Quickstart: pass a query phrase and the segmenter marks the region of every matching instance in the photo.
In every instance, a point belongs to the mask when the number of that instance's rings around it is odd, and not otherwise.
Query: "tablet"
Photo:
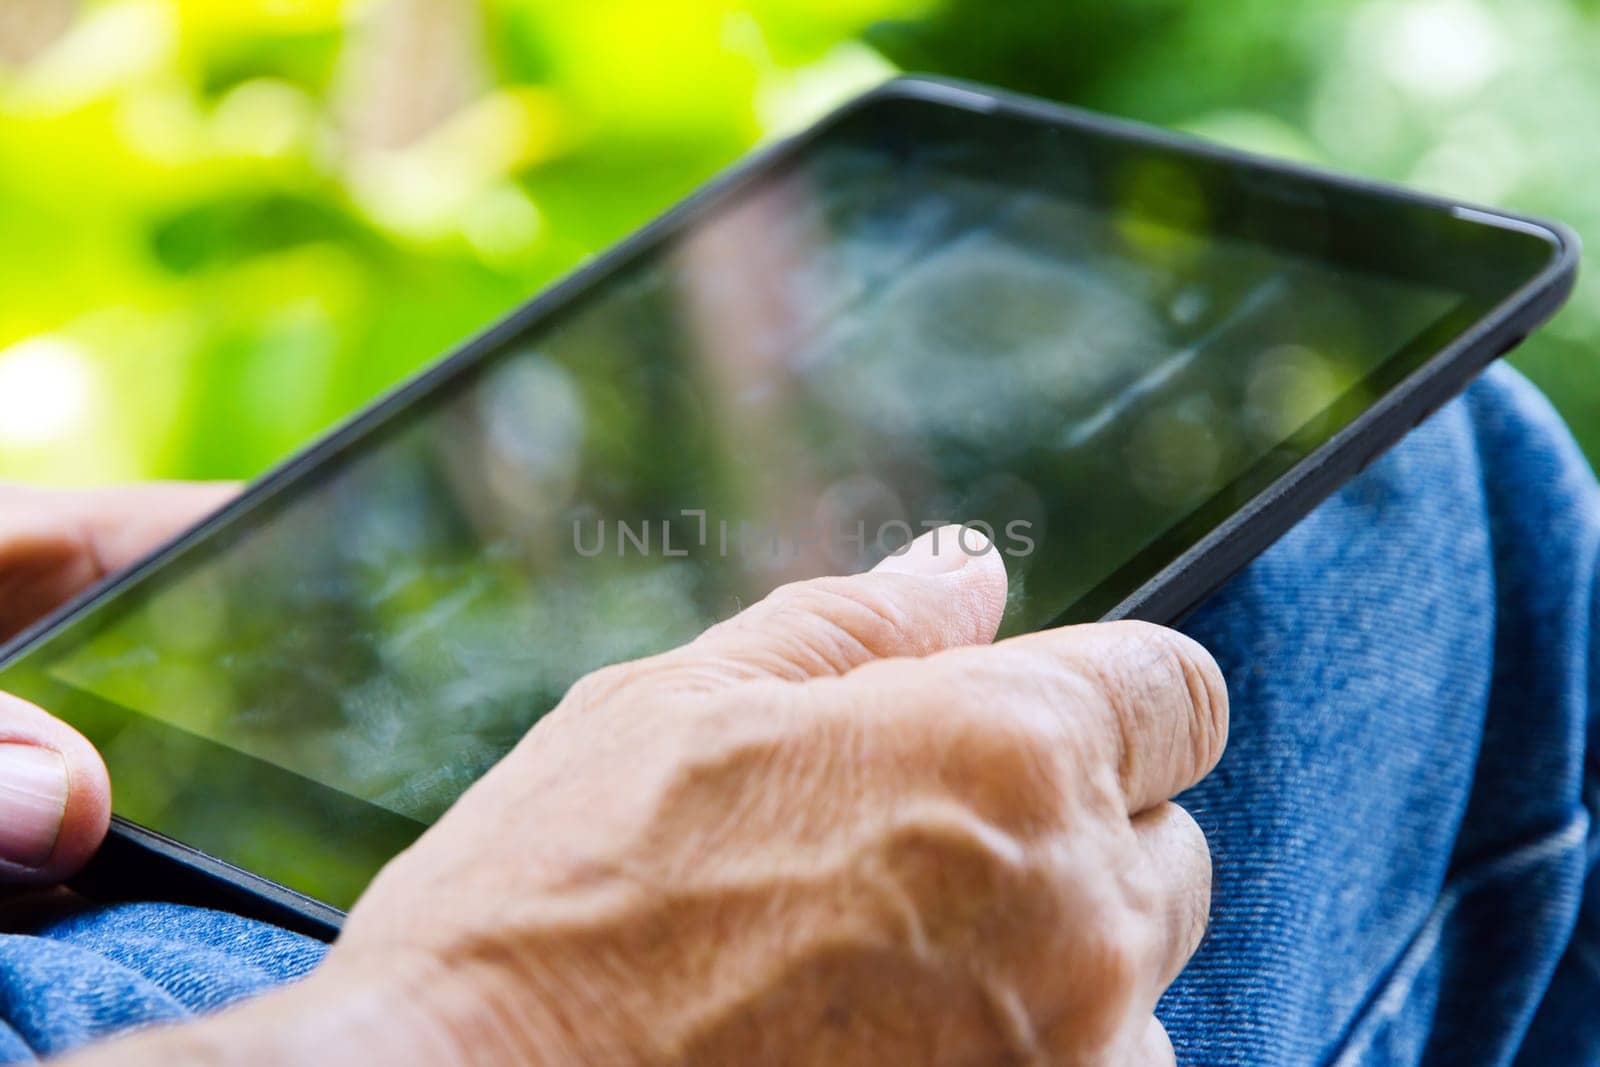
[[[967,522],[998,545],[1011,574],[1003,632],[1129,615],[1171,623],[1553,311],[1572,286],[1577,242],[1565,228],[1295,167],[969,85],[907,78],[869,93],[798,137],[760,154],[255,484],[234,503],[127,574],[70,606],[0,652],[0,685],[68,720],[100,748],[112,773],[116,821],[102,874],[125,887],[132,856],[305,929],[328,933],[371,878],[591,670],[677,645],[786,580],[862,569],[930,527]]]

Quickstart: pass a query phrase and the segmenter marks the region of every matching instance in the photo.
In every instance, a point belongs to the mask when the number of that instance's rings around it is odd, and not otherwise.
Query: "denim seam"
[[[1446,885],[1419,931],[1414,935],[1380,994],[1369,1002],[1372,1006],[1364,1017],[1359,1018],[1346,1041],[1345,1049],[1333,1058],[1334,1067],[1344,1067],[1359,1063],[1385,1025],[1399,1016],[1424,968],[1436,953],[1447,920],[1461,901],[1486,885],[1509,876],[1516,875],[1585,846],[1590,820],[1586,809],[1578,809],[1560,829],[1513,850]]]

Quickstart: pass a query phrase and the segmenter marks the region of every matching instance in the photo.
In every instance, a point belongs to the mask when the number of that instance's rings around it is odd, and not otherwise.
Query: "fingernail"
[[[949,525],[929,532],[914,540],[900,553],[886,557],[873,569],[879,572],[900,573],[933,576],[953,573],[961,569],[971,560],[988,553],[991,541],[980,531],[974,528]]]
[[[57,752],[40,746],[0,742],[0,859],[22,867],[35,868],[45,865],[54,850],[65,812],[68,798],[68,775],[65,761]]]

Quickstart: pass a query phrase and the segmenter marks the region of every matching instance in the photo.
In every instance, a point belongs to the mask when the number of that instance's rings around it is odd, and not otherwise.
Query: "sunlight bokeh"
[[[244,477],[257,473],[697,186],[757,143],[797,127],[902,67],[973,77],[1226,140],[1236,145],[1564,218],[1583,232],[1600,234],[1600,137],[1593,136],[1600,107],[1600,8],[1581,0],[1329,0],[1303,5],[1234,0],[1194,6],[1173,0],[1112,7],[1075,0],[823,0],[552,3],[548,0],[5,0],[0,26],[0,477],[83,485],[147,477]],[[1571,308],[1517,357],[1563,409],[1592,454],[1600,454],[1600,278],[1586,276]]]

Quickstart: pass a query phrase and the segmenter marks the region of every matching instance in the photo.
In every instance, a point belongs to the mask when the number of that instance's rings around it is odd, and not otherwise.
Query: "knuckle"
[[[1128,908],[1081,900],[1072,912],[1077,919],[1063,943],[1053,979],[1044,984],[1045,993],[1037,1013],[1046,1047],[1081,1050],[1111,1048],[1120,1041],[1131,1012],[1148,995],[1149,939],[1141,919]]]
[[[1133,917],[1111,910],[1098,916],[1093,924],[1085,924],[1076,951],[1072,955],[1074,1002],[1071,1017],[1072,1029],[1093,1043],[1110,1040],[1119,1029],[1129,1007],[1140,995],[1146,984],[1145,975],[1149,953],[1138,923]]]
[[[1117,622],[1132,653],[1107,666],[1102,681],[1107,696],[1125,727],[1144,722],[1147,717],[1135,713],[1139,704],[1170,706],[1175,695],[1187,712],[1183,723],[1165,724],[1176,727],[1168,736],[1189,746],[1186,762],[1197,774],[1207,771],[1216,764],[1226,743],[1228,720],[1228,697],[1220,669],[1203,646],[1176,631],[1143,622]],[[1150,738],[1124,736],[1125,748]]]
[[[925,764],[938,770],[940,780],[950,794],[987,819],[1015,829],[1048,828],[1058,821],[1074,744],[1057,717],[999,684],[987,685],[981,676],[967,675],[955,681],[937,677],[929,679],[926,699],[906,708],[901,718],[913,718],[914,743],[924,749]],[[927,708],[940,709],[928,715]]]
[[[1190,718],[1189,725],[1190,756],[1196,773],[1202,774],[1211,769],[1222,756],[1222,747],[1227,744],[1227,686],[1222,683],[1222,673],[1206,651],[1188,638],[1171,635],[1163,644],[1162,660],[1173,683],[1189,695]]]
[[[864,659],[886,658],[898,654],[907,644],[909,624],[905,613],[890,599],[874,591],[869,585],[844,579],[821,579],[782,587],[767,598],[765,610],[773,627],[792,633],[839,673]]]
[[[1108,916],[1099,925],[1099,935],[1091,938],[1087,962],[1095,985],[1105,991],[1108,997],[1120,1001],[1130,995],[1137,986],[1146,956],[1132,921]]]
[[[924,865],[936,872],[963,872],[979,875],[978,883],[986,884],[997,882],[999,873],[1015,867],[1019,850],[1014,841],[958,807],[936,804],[925,804],[893,821],[886,829],[882,844],[885,857],[895,864],[913,867]]]
[[[875,860],[896,887],[896,895],[910,904],[916,931],[911,939],[966,958],[1006,960],[1013,963],[1041,942],[1038,932],[1058,928],[1064,920],[1057,895],[1033,862],[1026,844],[960,806],[935,803],[919,804],[889,825],[873,848]]]
[[[1025,707],[1015,707],[997,703],[985,709],[965,708],[943,720],[945,743],[953,748],[970,753],[993,773],[1004,775],[1026,773],[1038,770],[1053,772],[1062,732],[1057,724]]]
[[[1226,685],[1219,667],[1207,651],[1194,640],[1173,631],[1162,631],[1160,656],[1172,684],[1187,692],[1192,714],[1190,735],[1193,745],[1193,766],[1200,772],[1210,771],[1220,758],[1227,741],[1229,708]]]
[[[1115,758],[1121,738],[1105,730],[1106,720],[1116,710],[1124,687],[1116,676],[1118,665],[1113,659],[1080,656],[1062,647],[1066,631],[1053,631],[963,652],[968,688],[983,693],[985,705],[1011,717],[1026,736],[1057,753],[1057,762],[1077,770]]]

